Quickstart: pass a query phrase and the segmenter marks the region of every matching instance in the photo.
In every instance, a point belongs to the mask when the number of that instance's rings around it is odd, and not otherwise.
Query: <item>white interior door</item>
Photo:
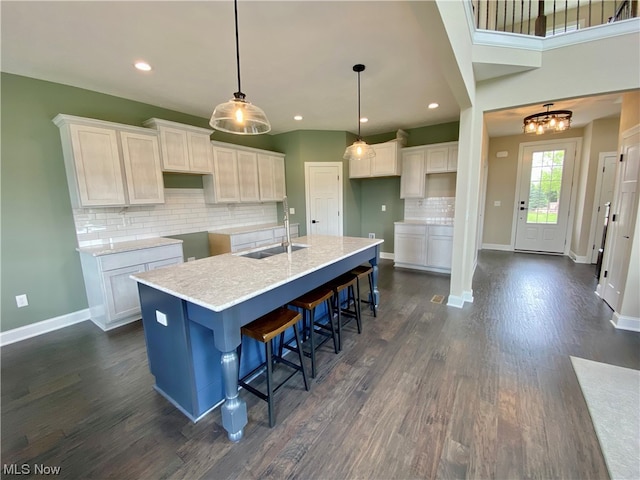
[[[604,226],[604,218],[606,211],[606,203],[613,201],[613,195],[615,183],[615,175],[618,156],[616,152],[600,153],[598,176],[596,183],[596,190],[594,198],[594,211],[592,215],[592,251],[590,261],[592,263],[597,263],[598,253],[601,246]]]
[[[336,162],[305,162],[306,217],[307,221],[307,234],[315,234],[341,236],[343,232],[342,217],[342,163]]]
[[[604,285],[602,292],[602,297],[616,312],[619,308],[621,297],[621,293],[624,289],[628,270],[636,216],[637,203],[637,189],[640,159],[640,133],[636,133],[624,139],[621,148],[623,156],[623,161],[619,163],[615,192],[615,196],[612,206],[605,249],[604,267],[599,284]],[[631,268],[637,268],[636,264]]]
[[[524,146],[521,154],[519,196],[516,207],[517,213],[515,249],[548,253],[564,253],[567,232],[575,150],[575,142],[566,142]]]

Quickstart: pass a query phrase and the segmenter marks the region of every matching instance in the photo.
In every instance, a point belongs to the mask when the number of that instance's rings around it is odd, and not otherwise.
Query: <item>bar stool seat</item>
[[[362,327],[360,313],[358,306],[359,300],[355,294],[355,285],[358,277],[350,273],[346,273],[324,284],[332,289],[334,294],[334,310],[337,315],[338,338],[339,350],[342,350],[342,316],[343,314],[356,319],[358,333],[362,333]],[[343,309],[339,294],[345,289],[347,293],[346,304],[347,306]],[[354,310],[348,309],[352,301],[354,305]]]
[[[373,267],[369,265],[361,265],[356,267],[349,272],[357,277],[356,284],[357,295],[360,300],[358,303],[358,309],[360,306],[360,302],[366,303],[370,304],[373,312],[373,316],[377,318],[376,304],[376,300],[374,295],[373,280]],[[369,277],[368,278],[369,285],[370,291],[370,301],[362,299],[360,292],[360,288],[359,279],[365,276]]]
[[[323,345],[328,339],[333,339],[335,354],[339,352],[338,334],[334,318],[332,305],[333,289],[326,286],[322,286],[304,294],[289,303],[289,305],[303,310],[303,337],[308,327],[310,342],[310,352],[304,352],[305,355],[311,358],[311,377],[316,378],[316,349]],[[315,314],[316,308],[324,302],[327,306],[327,311],[329,320],[328,325],[315,320]],[[325,337],[320,343],[316,345],[316,334],[320,334]]]
[[[239,384],[247,390],[268,403],[269,426],[273,427],[275,423],[274,403],[273,399],[274,393],[298,372],[302,373],[304,381],[305,390],[309,391],[309,386],[301,348],[302,343],[297,323],[302,319],[301,314],[285,307],[281,307],[242,327],[241,331],[242,335],[252,338],[259,342],[265,344],[266,361],[239,380]],[[297,365],[282,357],[273,353],[273,340],[280,334],[280,345],[283,345],[285,331],[293,326],[297,348],[287,347],[291,350],[297,351],[300,364]],[[246,381],[266,365],[267,372],[267,393],[265,394],[247,383]],[[294,370],[291,374],[276,386],[273,385],[273,367],[275,362],[286,365]],[[241,344],[238,348],[238,356],[241,357]]]

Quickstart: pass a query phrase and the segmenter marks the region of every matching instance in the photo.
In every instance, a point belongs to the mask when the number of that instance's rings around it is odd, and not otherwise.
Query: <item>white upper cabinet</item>
[[[257,154],[253,152],[237,151],[237,159],[239,186],[240,202],[260,202],[258,174],[258,167]]]
[[[423,148],[412,148],[408,149],[404,149],[402,153],[402,170],[400,190],[400,198],[423,198],[425,195],[425,165],[426,153]]]
[[[101,207],[164,203],[164,190],[161,172],[157,133],[144,128],[61,114],[53,120],[60,130],[65,165],[72,207]]]
[[[376,153],[375,157],[368,159],[351,159],[349,167],[349,178],[364,178],[388,176],[399,176],[401,173],[400,150],[400,145],[396,139],[385,143],[371,145]]]
[[[144,126],[156,129],[160,135],[160,144],[162,156],[162,171],[184,173],[197,173],[206,174],[211,173],[211,160],[210,135],[214,131],[155,118],[152,118],[144,122]]]
[[[427,156],[426,173],[430,173],[453,172],[457,170],[458,142],[450,142],[452,143],[441,144],[433,146],[427,146]]]
[[[230,148],[226,148],[216,146],[212,147],[213,155],[213,175],[208,175],[203,177],[203,184],[205,195],[205,199],[207,203],[236,203],[240,202],[240,192],[238,172],[237,150]]]
[[[285,184],[285,176],[284,157],[277,156],[266,154],[257,154],[258,164],[258,171],[260,198],[261,202],[278,202],[283,200],[286,191]]]

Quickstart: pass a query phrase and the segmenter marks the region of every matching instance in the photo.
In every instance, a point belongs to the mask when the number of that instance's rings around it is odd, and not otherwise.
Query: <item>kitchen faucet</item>
[[[290,228],[289,215],[289,210],[288,205],[287,196],[283,197],[284,221],[284,226],[286,234],[286,239],[282,242],[282,246],[286,248],[288,254],[292,253],[291,242]]]

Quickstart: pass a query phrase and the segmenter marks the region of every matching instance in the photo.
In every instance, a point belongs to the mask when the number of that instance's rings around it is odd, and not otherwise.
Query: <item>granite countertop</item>
[[[427,219],[408,219],[400,221],[394,222],[394,224],[407,224],[428,225],[436,225],[453,226],[454,222],[454,218],[429,218]]]
[[[283,228],[285,226],[283,224],[275,223],[269,223],[270,224],[247,225],[249,226],[234,227],[222,229],[211,230],[207,231],[210,233],[217,234],[231,235],[240,233],[253,232],[281,227]],[[298,225],[300,224],[291,222],[290,225]]]
[[[262,259],[256,259],[245,257],[238,253],[228,253],[147,272],[131,275],[132,279],[182,299],[214,311],[221,311],[343,259],[375,245],[382,244],[384,240],[346,237],[314,235],[295,239],[294,245],[308,245],[308,247],[293,252],[289,255],[285,253]]]
[[[180,243],[182,243],[182,240],[162,237],[156,237],[148,239],[110,243],[102,245],[86,247],[77,247],[76,250],[81,253],[88,254],[94,256],[100,256],[124,252],[156,247]]]

